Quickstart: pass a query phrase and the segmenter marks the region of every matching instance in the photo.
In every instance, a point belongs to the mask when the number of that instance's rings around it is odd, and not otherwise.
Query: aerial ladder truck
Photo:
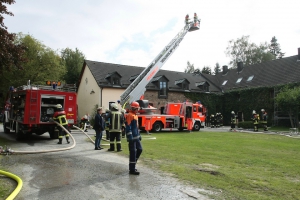
[[[120,96],[120,103],[125,107],[127,103],[131,103],[134,101],[138,101],[143,111],[138,114],[139,118],[139,126],[141,129],[145,129],[146,120],[150,120],[150,126],[153,131],[157,132],[164,128],[176,128],[180,130],[187,128],[187,124],[188,118],[192,119],[193,115],[192,111],[193,109],[193,105],[186,105],[189,103],[184,103],[172,104],[166,105],[166,110],[165,115],[157,115],[152,113],[153,108],[148,107],[147,103],[143,103],[145,100],[141,100],[145,91],[147,85],[162,67],[174,52],[187,33],[188,32],[199,30],[200,26],[200,19],[195,19],[192,21],[186,21],[184,28],[179,31],[179,32],[168,44],[155,58],[139,75],[126,89]],[[200,126],[204,124],[199,118],[197,123],[194,119],[193,126],[195,130],[199,130]],[[196,108],[202,112],[204,107],[203,107],[201,103],[201,109]],[[195,113],[195,115],[199,115],[199,113]]]

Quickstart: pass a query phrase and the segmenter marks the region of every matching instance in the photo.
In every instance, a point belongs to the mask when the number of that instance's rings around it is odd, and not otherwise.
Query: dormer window
[[[249,82],[253,80],[254,76],[254,75],[250,76],[249,76],[247,80],[247,82]]]
[[[189,85],[190,83],[187,79],[183,78],[185,79],[176,80],[175,82],[175,86],[176,85],[182,89],[183,90],[189,90]]]
[[[163,76],[154,77],[152,80],[152,84],[156,85],[155,86],[158,90],[158,98],[168,98],[168,81],[169,81],[166,77],[162,75]]]
[[[243,78],[241,77],[242,78],[238,78],[236,82],[236,83],[240,83]]]
[[[201,90],[205,92],[209,92],[209,86],[210,86],[208,82],[204,81],[196,83],[196,87],[200,88]]]
[[[105,79],[112,85],[119,86],[121,85],[121,80],[120,82],[121,78],[121,76],[118,72],[114,72],[112,73],[108,73],[110,74],[106,75]]]

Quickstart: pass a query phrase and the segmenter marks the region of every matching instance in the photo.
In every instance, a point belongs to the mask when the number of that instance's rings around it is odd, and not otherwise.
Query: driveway
[[[4,169],[20,177],[23,181],[23,187],[16,198],[17,200],[24,199],[41,199],[45,200],[62,199],[96,199],[156,199],[208,199],[209,191],[187,185],[178,180],[163,173],[149,168],[141,162],[138,163],[137,167],[141,173],[140,176],[128,175],[128,158],[117,153],[108,152],[104,149],[96,152],[92,143],[88,141],[86,135],[78,131],[71,131],[76,142],[76,146],[70,150],[48,153],[28,154],[0,155],[0,163],[1,169]],[[30,140],[16,141],[14,133],[7,134],[3,133],[3,127],[1,123],[0,128],[0,136],[10,140],[10,148],[17,151],[36,151],[54,149],[61,147],[70,147],[75,143],[66,144],[65,137],[63,140],[63,145],[57,145],[57,140],[50,140],[48,134],[40,136],[33,135]],[[90,131],[88,134],[92,136],[94,132]],[[124,146],[127,140],[122,140]],[[0,144],[1,147],[6,144]]]

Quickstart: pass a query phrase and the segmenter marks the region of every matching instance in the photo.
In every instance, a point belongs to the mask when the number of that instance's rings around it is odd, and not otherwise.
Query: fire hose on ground
[[[18,151],[12,150],[7,148],[1,151],[0,149],[0,154],[31,154],[42,153],[55,152],[69,150],[75,147],[76,146],[76,142],[74,138],[66,128],[61,125],[57,122],[54,121],[57,125],[64,129],[68,134],[69,132],[69,134],[73,141],[73,145],[69,147],[56,149],[47,150],[35,151]]]
[[[6,200],[13,200],[17,195],[20,191],[23,185],[23,183],[21,179],[17,176],[11,173],[4,171],[0,170],[0,174],[2,174],[17,181],[18,184],[14,191],[10,194]]]
[[[90,140],[94,145],[95,141],[84,131],[85,129],[86,128],[82,129],[74,125],[73,126],[73,127],[85,134]],[[110,141],[102,138],[103,141],[105,141],[109,142]]]

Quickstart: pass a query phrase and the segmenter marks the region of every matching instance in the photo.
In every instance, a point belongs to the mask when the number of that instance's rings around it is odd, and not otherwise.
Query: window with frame
[[[166,97],[167,95],[167,82],[166,81],[162,81],[160,82],[159,95],[161,97]]]
[[[120,79],[117,77],[113,77],[112,80],[112,84],[115,85],[120,85]]]
[[[238,78],[236,82],[236,83],[240,83],[243,78],[241,77],[242,78]]]
[[[247,80],[248,82],[253,80],[254,76],[254,75],[250,76],[249,76]]]

